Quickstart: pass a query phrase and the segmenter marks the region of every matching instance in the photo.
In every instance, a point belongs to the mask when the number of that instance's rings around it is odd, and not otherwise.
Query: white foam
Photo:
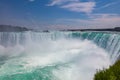
[[[9,61],[9,59],[4,65],[3,64],[1,69],[0,67],[1,75],[3,71],[7,69],[6,73],[11,73],[13,68],[14,69],[18,70],[22,68],[21,67],[19,68],[10,67],[9,65],[15,64],[17,65],[16,59],[18,62],[20,66],[21,63],[23,69],[21,70],[34,69],[36,68],[34,67],[42,67],[50,65],[52,65],[60,63],[69,63],[68,66],[69,67],[59,67],[59,69],[55,69],[52,71],[51,71],[58,79],[59,80],[92,80],[95,73],[97,69],[106,68],[110,65],[110,63],[109,54],[105,51],[99,47],[97,46],[92,42],[87,40],[81,41],[82,40],[68,39],[60,39],[58,40],[49,40],[44,42],[44,41],[38,43],[34,42],[30,42],[30,43],[23,46],[20,45],[12,48],[6,48],[0,47],[2,51],[3,52],[7,50],[9,50],[6,52],[15,53],[22,53],[26,54],[24,57],[16,58],[12,60]],[[14,53],[13,55],[15,55]]]

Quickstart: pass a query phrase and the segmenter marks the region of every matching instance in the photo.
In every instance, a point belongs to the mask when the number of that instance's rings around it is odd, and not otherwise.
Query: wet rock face
[[[24,27],[15,26],[5,25],[0,25],[0,32],[16,32],[27,31],[30,30]]]

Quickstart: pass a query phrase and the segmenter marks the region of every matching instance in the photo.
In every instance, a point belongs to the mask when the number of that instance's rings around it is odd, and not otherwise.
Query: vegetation
[[[26,31],[31,30],[24,27],[15,26],[7,25],[0,25],[0,32],[15,32]]]
[[[120,60],[118,61],[112,66],[111,65],[109,69],[105,69],[98,71],[97,72],[95,75],[94,80],[120,80]]]

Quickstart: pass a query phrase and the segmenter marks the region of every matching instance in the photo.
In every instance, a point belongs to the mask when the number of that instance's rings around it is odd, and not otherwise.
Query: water
[[[119,57],[119,53],[120,47],[119,48],[120,42],[120,38],[119,34],[112,33],[96,32],[61,32],[57,31],[59,32],[51,32],[47,33],[43,32],[1,32],[0,35],[0,80],[93,80],[94,75],[97,70],[100,69],[107,68],[116,61]]]

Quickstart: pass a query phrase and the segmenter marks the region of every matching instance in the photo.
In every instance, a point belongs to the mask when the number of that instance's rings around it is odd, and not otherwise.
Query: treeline
[[[27,31],[30,30],[24,27],[15,26],[7,25],[0,25],[0,32],[10,32],[14,31],[15,32]]]
[[[120,32],[120,27],[116,27],[114,28],[105,28],[101,29],[103,28],[99,29],[73,29],[61,30],[64,31],[111,31]]]
[[[109,69],[105,69],[98,71],[97,72],[94,77],[94,80],[120,80],[120,60],[118,61],[112,66],[111,65]]]

